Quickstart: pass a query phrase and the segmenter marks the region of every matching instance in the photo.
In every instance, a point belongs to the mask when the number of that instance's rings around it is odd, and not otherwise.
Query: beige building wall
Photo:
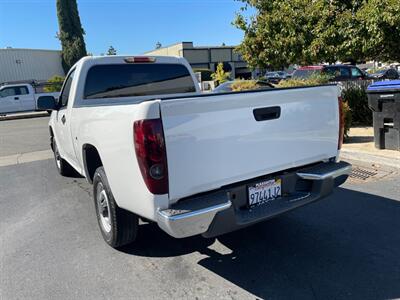
[[[209,63],[209,51],[206,49],[185,49],[184,52],[184,57],[192,64],[200,64]]]
[[[232,55],[233,61],[238,62],[238,61],[242,61],[243,63],[243,59],[242,59],[240,54],[235,51],[233,51]]]
[[[171,46],[165,47],[164,47],[157,49],[152,50],[145,53],[146,55],[161,56],[182,56],[183,43],[179,43]]]
[[[232,58],[232,49],[228,48],[229,49],[221,49],[213,48],[210,50],[211,54],[211,62],[217,63],[222,62],[229,62],[233,61]]]
[[[209,69],[215,71],[217,64],[221,62],[228,63],[232,67],[231,74],[233,78],[236,76],[236,70],[240,68],[240,73],[242,74],[251,73],[247,68],[247,63],[243,61],[240,55],[234,51],[234,47],[225,46],[217,47],[194,47],[193,42],[181,42],[173,45],[152,50],[145,53],[146,55],[163,56],[178,56],[186,58],[193,68]]]

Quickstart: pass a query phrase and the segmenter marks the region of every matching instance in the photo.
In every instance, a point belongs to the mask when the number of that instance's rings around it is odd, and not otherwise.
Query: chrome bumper
[[[315,183],[318,187],[309,193],[299,201],[291,201],[289,197],[281,197],[282,201],[286,201],[285,207],[280,206],[277,210],[270,206],[263,209],[260,207],[258,213],[255,212],[258,208],[245,212],[238,210],[238,199],[231,201],[229,194],[237,188],[245,190],[242,194],[243,201],[247,201],[247,186],[243,184],[231,189],[217,191],[206,195],[183,200],[174,205],[169,209],[157,211],[157,222],[160,228],[170,235],[176,238],[183,238],[200,234],[206,235],[209,230],[212,223],[226,222],[229,223],[227,219],[219,216],[226,214],[231,215],[229,222],[236,223],[231,226],[232,231],[241,227],[236,225],[241,222],[239,219],[244,217],[249,223],[254,223],[282,213],[324,197],[332,191],[333,187],[341,184],[346,180],[351,171],[351,165],[347,163],[342,162],[340,163],[323,163],[294,172],[290,175],[303,180],[309,180]],[[246,214],[246,216],[240,216],[237,214]]]
[[[201,209],[200,210],[184,212],[180,214],[172,215],[168,213],[169,210],[164,211],[159,209],[158,214],[158,218],[157,222],[160,227],[166,232],[170,235],[176,238],[183,238],[200,234],[206,232],[211,224],[216,214],[219,212],[230,208],[232,204],[230,201],[224,203]]]

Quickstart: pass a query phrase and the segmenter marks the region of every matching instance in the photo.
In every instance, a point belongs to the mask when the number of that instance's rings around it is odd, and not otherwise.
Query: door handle
[[[277,106],[273,107],[270,107],[255,109],[253,111],[254,116],[257,122],[258,121],[263,121],[276,119],[280,118],[281,112],[281,107]]]
[[[19,100],[19,97],[14,97],[14,100]]]
[[[62,123],[65,124],[66,120],[65,115],[63,115],[61,119]]]

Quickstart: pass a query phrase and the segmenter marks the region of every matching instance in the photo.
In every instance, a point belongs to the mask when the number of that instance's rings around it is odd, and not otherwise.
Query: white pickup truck
[[[164,231],[177,239],[200,234],[206,237],[214,237],[259,222],[322,198],[347,179],[352,166],[338,160],[343,134],[340,104],[337,87],[333,85],[314,87],[258,90],[245,92],[214,94],[201,94],[194,74],[185,59],[173,57],[87,57],[80,60],[67,75],[59,100],[46,96],[38,101],[41,110],[53,110],[49,124],[52,148],[59,173],[69,176],[74,169],[93,184],[93,193],[99,227],[106,242],[114,248],[134,241],[139,227],[138,219],[156,222]]]
[[[31,84],[25,83],[19,84],[10,84],[0,85],[0,115],[4,115],[8,113],[20,112],[27,111],[33,111],[37,110],[37,101],[39,97],[44,96],[49,96],[58,97],[59,93],[41,93],[37,94],[34,88]]]

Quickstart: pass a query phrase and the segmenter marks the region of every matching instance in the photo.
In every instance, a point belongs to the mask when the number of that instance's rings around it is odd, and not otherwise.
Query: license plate
[[[261,182],[253,186],[248,187],[248,202],[250,206],[252,206],[269,202],[281,196],[281,179],[274,179],[262,182]]]

